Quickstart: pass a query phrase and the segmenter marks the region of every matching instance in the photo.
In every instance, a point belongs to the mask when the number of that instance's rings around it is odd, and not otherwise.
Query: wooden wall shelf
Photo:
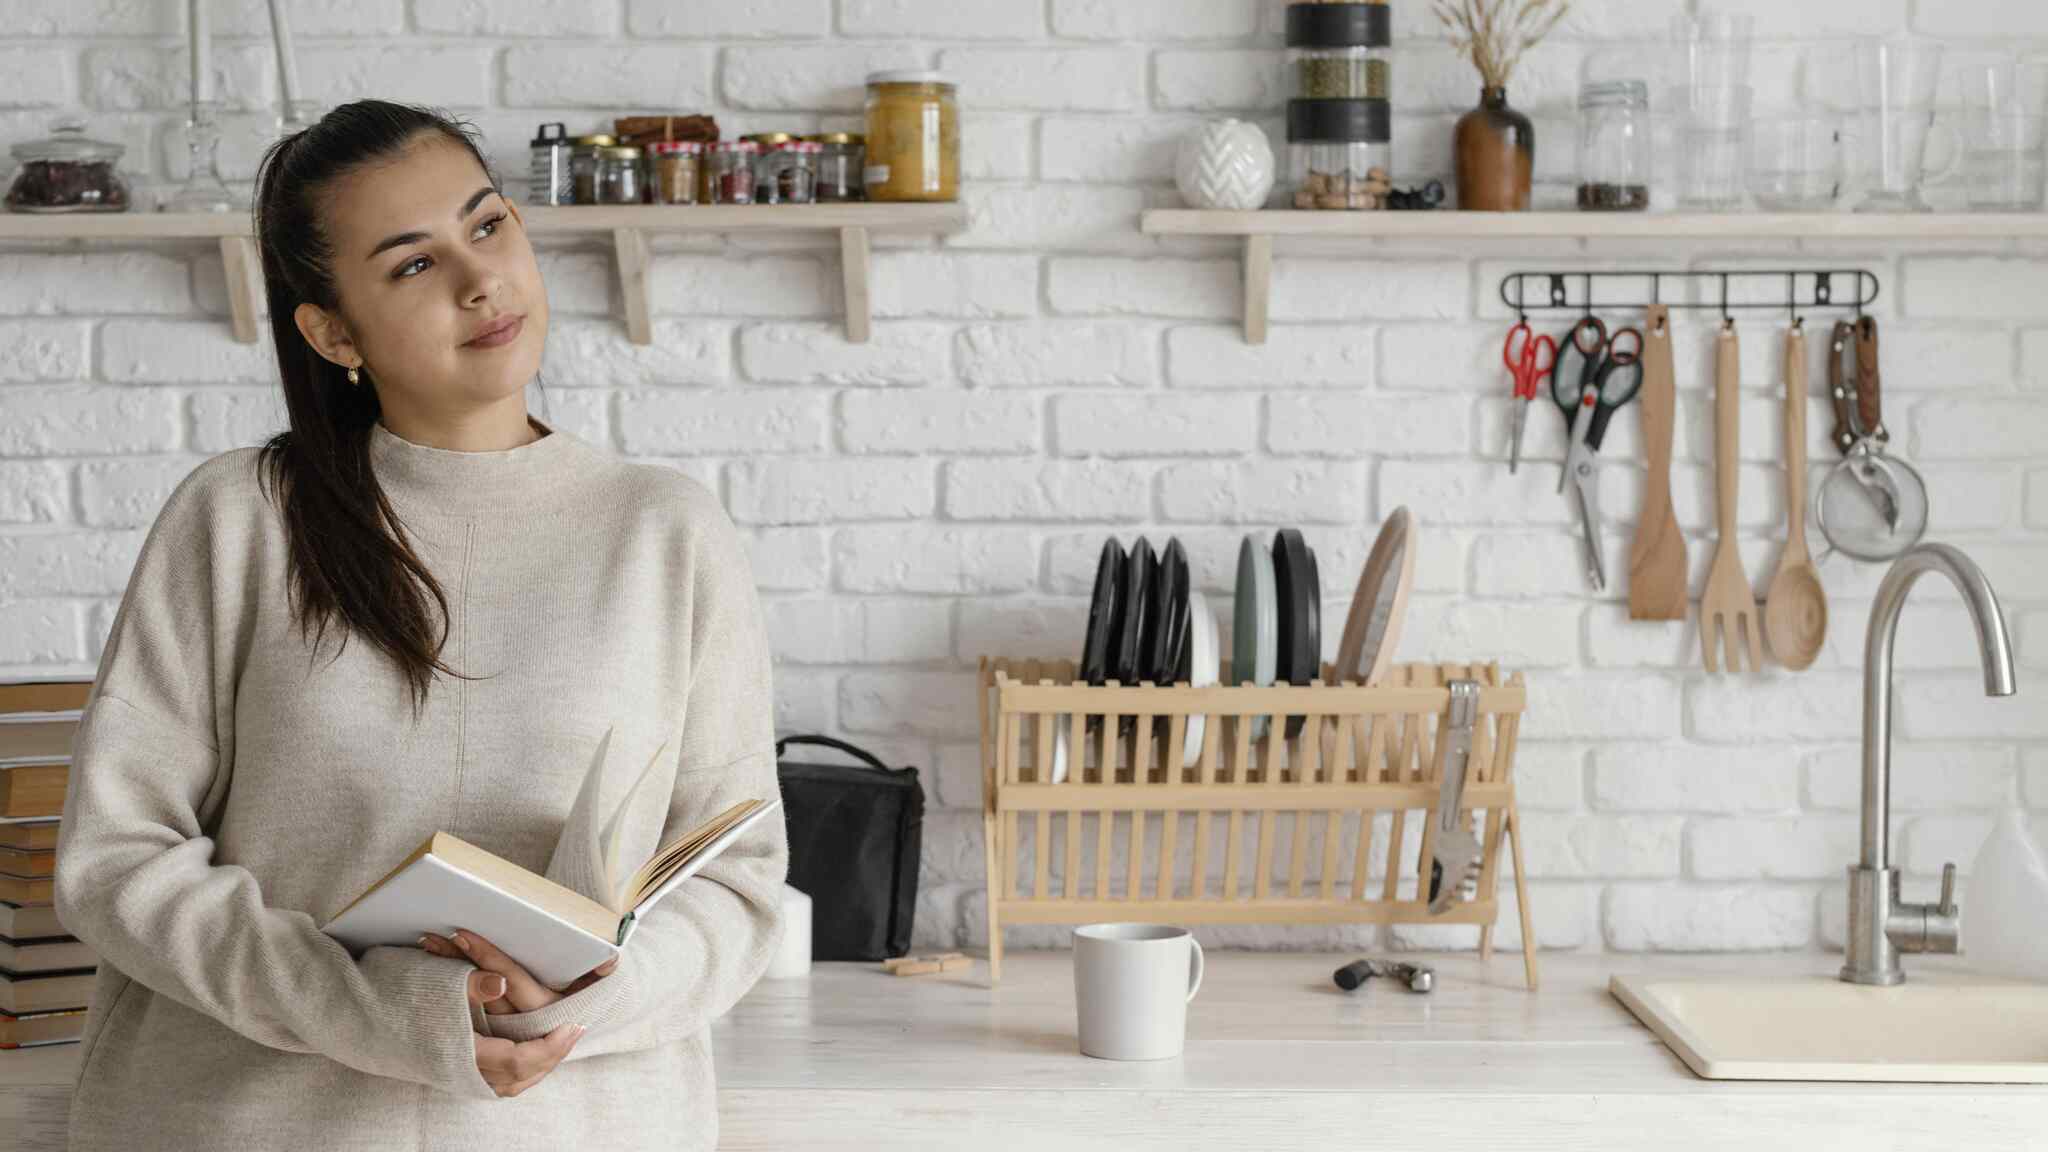
[[[870,333],[869,238],[876,232],[943,234],[961,231],[968,221],[965,206],[957,203],[716,206],[639,205],[555,207],[521,205],[532,234],[550,236],[611,235],[630,341],[639,345],[652,342],[649,290],[649,237],[660,234],[722,234],[807,231],[838,233],[842,265],[846,334],[849,342],[867,342]],[[247,213],[187,214],[136,212],[132,213],[0,214],[0,240],[120,241],[174,239],[215,239],[220,243],[236,340],[254,343],[263,275]]]
[[[1274,237],[1316,237],[1401,240],[1628,239],[1714,240],[1729,239],[1943,241],[2048,239],[2048,213],[1643,213],[1399,211],[1353,212],[1334,211],[1152,209],[1142,213],[1141,231],[1149,235],[1238,236],[1244,240],[1244,330],[1247,343],[1265,343],[1270,295],[1272,247]]]

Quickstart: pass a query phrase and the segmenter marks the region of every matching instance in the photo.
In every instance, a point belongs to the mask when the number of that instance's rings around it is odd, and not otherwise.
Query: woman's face
[[[541,365],[549,308],[534,253],[515,205],[499,194],[468,149],[436,132],[423,132],[392,157],[350,172],[327,188],[321,208],[332,247],[339,316],[305,303],[299,307],[299,327],[328,360],[363,368],[364,387],[374,382],[382,404],[436,417],[459,417],[511,396],[521,395]]]

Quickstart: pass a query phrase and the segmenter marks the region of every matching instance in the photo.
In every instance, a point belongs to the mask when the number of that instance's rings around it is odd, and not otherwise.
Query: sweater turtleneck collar
[[[491,451],[457,451],[418,444],[394,434],[379,420],[371,425],[369,448],[371,463],[379,483],[395,502],[429,510],[464,515],[530,510],[547,503],[586,473],[594,449],[565,431],[554,429],[529,415],[528,421],[540,438],[510,449]]]

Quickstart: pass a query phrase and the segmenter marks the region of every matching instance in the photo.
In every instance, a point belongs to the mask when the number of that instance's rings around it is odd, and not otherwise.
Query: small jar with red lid
[[[812,141],[791,140],[779,144],[762,156],[756,167],[755,203],[768,204],[810,204],[815,202],[817,167],[822,151],[821,145]]]
[[[699,174],[704,145],[695,141],[654,141],[647,147],[651,157],[650,178],[647,182],[650,202],[661,204],[694,204],[698,202]]]
[[[755,161],[759,151],[758,145],[751,140],[730,140],[713,143],[704,163],[704,186],[702,200],[708,204],[753,204],[756,195]]]

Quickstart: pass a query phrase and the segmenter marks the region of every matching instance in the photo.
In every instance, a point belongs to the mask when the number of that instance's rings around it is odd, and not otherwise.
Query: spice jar
[[[866,197],[874,201],[951,201],[957,199],[959,148],[956,87],[939,73],[919,71],[874,72],[868,76],[866,106],[867,122],[866,161],[863,180]]]
[[[580,206],[599,203],[597,192],[597,173],[600,149],[617,145],[615,139],[611,134],[599,133],[576,136],[571,143],[570,166],[572,202]]]
[[[814,142],[791,140],[764,154],[756,166],[755,202],[767,204],[808,204],[814,202],[815,164],[822,147]]]
[[[639,147],[615,145],[598,149],[595,180],[596,204],[637,204],[643,201],[641,163],[642,151]]]
[[[1652,140],[1647,84],[1641,80],[1613,80],[1585,84],[1580,90],[1576,163],[1578,175],[1577,204],[1581,210],[1626,211],[1647,209],[1650,199]]]
[[[652,178],[649,182],[650,199],[655,203],[670,204],[693,204],[698,201],[699,177],[703,147],[701,143],[692,141],[657,141],[649,145],[652,161]]]
[[[83,122],[70,120],[59,123],[48,138],[14,145],[9,151],[21,165],[4,199],[8,210],[27,213],[118,212],[128,210],[131,198],[126,184],[115,168],[125,148],[120,144],[87,138]]]
[[[816,158],[816,177],[815,200],[821,203],[858,201],[864,199],[863,178],[865,138],[858,133],[834,132],[811,135],[804,139],[820,145],[820,151]]]
[[[754,162],[758,152],[758,146],[751,140],[733,140],[714,143],[704,165],[705,185],[702,201],[708,204],[751,204],[754,200]]]

